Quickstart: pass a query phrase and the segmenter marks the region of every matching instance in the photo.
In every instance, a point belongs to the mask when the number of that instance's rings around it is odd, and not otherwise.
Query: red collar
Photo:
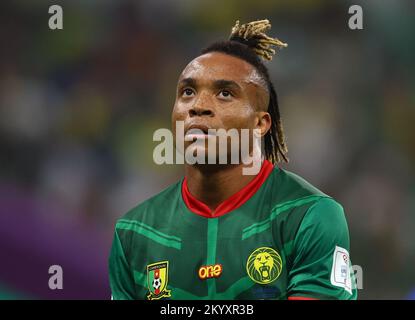
[[[252,181],[239,191],[224,201],[213,211],[204,203],[195,198],[188,190],[187,181],[186,176],[184,179],[182,185],[182,197],[188,209],[192,212],[207,218],[215,218],[228,213],[240,207],[254,195],[266,180],[274,168],[271,162],[265,159],[260,171]]]

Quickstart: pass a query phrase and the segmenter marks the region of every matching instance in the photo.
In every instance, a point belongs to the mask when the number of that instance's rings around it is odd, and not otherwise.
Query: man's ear
[[[257,122],[256,129],[260,129],[261,137],[263,137],[270,129],[272,120],[270,115],[268,112],[260,111],[258,112],[257,113]]]

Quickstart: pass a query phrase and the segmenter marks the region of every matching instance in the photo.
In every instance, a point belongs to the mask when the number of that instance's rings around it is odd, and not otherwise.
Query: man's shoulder
[[[319,197],[329,197],[329,196],[311,183],[304,178],[297,174],[287,170],[281,168],[277,168],[278,172],[277,176],[278,182],[277,186],[279,190],[279,196],[284,200],[288,201],[310,196]]]
[[[273,217],[281,216],[282,218],[288,214],[292,219],[290,220],[295,220],[297,226],[301,221],[308,211],[319,212],[323,210],[325,211],[336,212],[342,211],[342,207],[335,199],[318,188],[299,175],[287,170],[279,168],[275,168],[273,179],[272,188],[271,213]],[[323,218],[323,214],[319,214],[316,218]]]
[[[279,168],[279,172],[280,186],[282,193],[287,197],[289,196],[294,197],[315,196],[328,197],[328,195],[322,191],[310,182],[301,176],[295,173],[285,169]]]
[[[277,196],[278,200],[273,210],[275,214],[281,212],[288,211],[295,215],[298,215],[298,222],[300,223],[304,216],[307,216],[307,220],[320,221],[327,222],[335,220],[344,221],[344,210],[340,203],[331,196],[322,191],[302,177],[290,171],[282,169],[278,169]]]
[[[180,179],[180,180],[173,184],[169,186],[157,194],[149,198],[138,204],[134,207],[125,213],[118,221],[127,220],[134,220],[141,221],[146,220],[146,217],[149,217],[153,218],[153,213],[157,212],[157,217],[160,219],[164,215],[169,213],[173,207],[177,206],[177,201],[179,200],[182,181],[184,179]]]

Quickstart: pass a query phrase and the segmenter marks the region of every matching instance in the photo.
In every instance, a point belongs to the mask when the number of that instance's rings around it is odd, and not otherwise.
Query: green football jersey
[[[204,216],[190,202],[185,178],[134,208],[117,221],[109,262],[109,275],[113,299],[296,299],[305,298],[328,299],[357,299],[357,294],[349,253],[349,232],[342,207],[334,200],[317,189],[300,177],[286,170],[274,166],[266,160],[259,175],[231,201],[237,202],[234,206],[228,203],[220,215]],[[265,174],[264,167],[270,167],[270,171]]]

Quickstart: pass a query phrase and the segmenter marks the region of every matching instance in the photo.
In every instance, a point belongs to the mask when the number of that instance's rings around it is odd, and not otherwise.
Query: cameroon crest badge
[[[168,276],[168,261],[164,261],[155,263],[147,265],[147,281],[148,287],[150,294],[146,297],[150,300],[160,299],[164,297],[171,297],[171,290],[167,290]]]

